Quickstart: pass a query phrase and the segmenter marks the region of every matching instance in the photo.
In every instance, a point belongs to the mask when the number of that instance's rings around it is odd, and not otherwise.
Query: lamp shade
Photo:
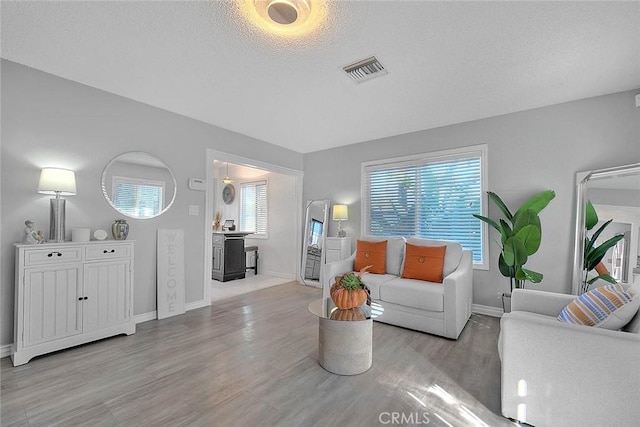
[[[41,172],[38,188],[38,193],[54,195],[58,193],[61,195],[76,195],[76,187],[75,172],[70,170],[54,168],[43,168]]]
[[[333,208],[333,220],[348,220],[348,209],[347,205],[334,205]]]

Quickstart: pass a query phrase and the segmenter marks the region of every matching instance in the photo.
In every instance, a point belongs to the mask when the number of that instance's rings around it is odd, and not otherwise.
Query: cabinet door
[[[217,273],[221,275],[222,274],[223,264],[223,248],[220,246],[213,246],[212,274],[213,273]]]
[[[89,263],[85,264],[85,275],[83,295],[83,320],[83,333],[123,323],[129,322],[130,318],[130,260],[120,260],[111,262]]]
[[[80,298],[82,287],[82,265],[68,265],[66,266],[52,266],[25,270],[24,281],[24,312],[23,345],[26,347],[81,333],[82,329],[82,315]]]
[[[224,265],[224,272],[225,276],[230,274],[243,273],[246,271],[246,260],[244,250],[244,238],[228,238],[225,242]]]

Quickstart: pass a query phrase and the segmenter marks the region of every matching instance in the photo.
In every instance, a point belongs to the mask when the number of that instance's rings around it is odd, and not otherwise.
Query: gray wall
[[[599,204],[617,206],[636,206],[640,207],[640,191],[632,190],[611,189],[593,188],[587,187],[587,192],[585,197],[594,204]]]
[[[296,178],[292,176],[283,174],[270,172],[263,176],[250,179],[239,179],[237,189],[238,193],[241,182],[250,182],[265,179],[268,183],[267,192],[268,238],[252,238],[251,234],[246,237],[246,246],[259,245],[259,270],[260,274],[276,275],[294,280],[296,279],[297,241],[292,230],[296,223],[298,213],[296,209],[297,203],[294,196],[296,192]],[[246,254],[250,257],[254,254]]]
[[[76,171],[78,195],[67,197],[67,239],[73,226],[109,230],[113,220],[121,217],[103,198],[100,183],[102,170],[113,157],[125,151],[146,151],[160,158],[173,169],[178,185],[175,205],[160,217],[147,220],[127,219],[130,226],[129,239],[136,241],[135,264],[134,315],[150,312],[156,309],[155,260],[156,230],[160,228],[183,228],[185,233],[186,302],[201,301],[204,276],[204,192],[188,190],[188,177],[206,178],[206,149],[210,148],[302,171],[302,155],[261,141],[76,83],[2,59],[1,68],[2,109],[1,200],[1,268],[0,305],[1,315],[0,346],[13,342],[14,252],[13,244],[22,240],[25,219],[31,219],[48,235],[49,197],[36,192],[41,167],[49,166],[62,167]],[[188,216],[188,205],[200,205],[200,216]]]
[[[304,199],[310,199],[330,196],[333,203],[349,204],[349,220],[343,224],[347,234],[357,238],[360,234],[361,219],[360,186],[361,162],[474,145],[484,143],[488,144],[488,189],[500,195],[508,206],[515,208],[536,192],[546,189],[553,189],[557,196],[542,213],[543,241],[540,251],[533,256],[527,266],[546,275],[543,283],[528,287],[570,293],[573,258],[575,201],[574,189],[576,172],[636,162],[640,161],[640,108],[635,108],[634,95],[640,91],[635,90],[460,124],[387,138],[304,155]],[[497,237],[493,230],[490,239],[490,271],[474,271],[474,304],[499,307],[497,293],[509,290],[508,280],[497,271],[498,246],[492,241]],[[494,206],[490,206],[489,216],[494,218],[499,214]],[[329,236],[334,234],[337,227],[331,220]]]

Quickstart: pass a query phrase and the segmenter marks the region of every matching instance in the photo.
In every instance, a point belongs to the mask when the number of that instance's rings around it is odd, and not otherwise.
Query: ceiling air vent
[[[361,83],[370,79],[387,74],[385,67],[379,62],[375,56],[373,56],[368,58],[346,66],[342,69],[357,83]]]

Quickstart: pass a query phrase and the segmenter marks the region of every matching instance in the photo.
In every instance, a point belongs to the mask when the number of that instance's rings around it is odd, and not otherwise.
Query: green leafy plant
[[[355,273],[347,273],[342,277],[341,282],[343,288],[346,289],[359,289],[362,287],[362,283],[360,277]]]
[[[500,210],[504,217],[496,221],[480,215],[474,214],[473,216],[486,223],[498,231],[500,235],[501,252],[498,262],[499,270],[503,276],[510,278],[511,291],[515,288],[524,288],[525,281],[536,283],[542,282],[543,274],[524,268],[529,256],[537,252],[541,243],[542,234],[541,223],[538,215],[555,196],[555,192],[547,189],[535,195],[528,200],[513,214],[498,195],[492,192],[487,193],[489,198]]]
[[[596,241],[601,234],[614,219],[610,219],[601,225],[591,236],[585,235],[583,268],[584,274],[584,279],[582,283],[581,293],[588,291],[589,287],[598,280],[602,280],[614,284],[618,282],[607,272],[603,269],[595,277],[588,279],[589,272],[593,270],[601,270],[597,267],[601,264],[602,260],[609,249],[617,244],[624,236],[623,234],[617,234],[596,246]],[[597,213],[590,199],[586,204],[585,217],[585,227],[587,232],[591,230],[598,224],[599,220]]]

